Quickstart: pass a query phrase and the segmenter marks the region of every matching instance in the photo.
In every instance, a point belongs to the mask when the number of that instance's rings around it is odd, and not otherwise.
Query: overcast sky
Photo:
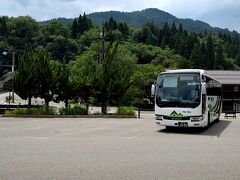
[[[149,8],[157,8],[168,12],[180,18],[190,18],[196,20],[201,20],[206,22],[213,26],[224,28],[228,28],[231,30],[236,30],[240,32],[240,0],[0,0],[0,15],[15,16],[25,15],[29,15],[39,21],[46,20],[59,17],[67,17],[67,18],[80,16],[78,15],[84,12],[88,13],[95,12],[112,10],[127,11],[127,12]]]

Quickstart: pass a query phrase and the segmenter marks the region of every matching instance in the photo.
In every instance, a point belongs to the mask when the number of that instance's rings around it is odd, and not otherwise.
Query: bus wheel
[[[208,113],[208,119],[207,128],[209,128],[210,124],[210,113]]]
[[[210,114],[208,113],[207,125],[202,129],[207,130],[209,128],[210,124]]]
[[[170,126],[166,126],[164,127],[168,130],[172,130],[174,128]]]

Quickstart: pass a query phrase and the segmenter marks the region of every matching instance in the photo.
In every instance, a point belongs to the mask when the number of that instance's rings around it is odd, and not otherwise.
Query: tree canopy
[[[7,56],[0,54],[1,63],[11,65],[11,51],[15,50],[16,58],[17,70],[14,78],[15,90],[23,99],[30,99],[33,97],[40,97],[44,98],[46,103],[52,100],[57,101],[64,101],[67,107],[69,99],[79,99],[87,105],[93,101],[92,99],[102,105],[102,109],[105,114],[107,105],[118,105],[123,104],[134,105],[138,105],[144,97],[149,99],[149,91],[151,83],[156,79],[158,73],[167,69],[190,68],[215,69],[229,69],[236,70],[240,69],[240,42],[239,35],[232,36],[228,34],[208,32],[204,33],[187,32],[182,25],[177,23],[165,23],[161,26],[151,22],[146,23],[137,29],[131,27],[125,22],[119,22],[112,17],[100,26],[94,27],[91,20],[84,14],[73,20],[72,24],[64,25],[55,21],[45,24],[40,24],[28,16],[22,16],[14,18],[5,17],[0,17],[0,51],[5,51],[9,52]],[[11,69],[1,68],[1,72]]]

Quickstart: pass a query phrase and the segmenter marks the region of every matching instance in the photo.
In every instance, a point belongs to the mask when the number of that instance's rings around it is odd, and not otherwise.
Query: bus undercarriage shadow
[[[176,127],[166,128],[160,130],[157,132],[164,133],[186,134],[193,135],[198,135],[215,136],[220,137],[223,131],[228,127],[231,122],[230,120],[221,120],[218,122],[213,122],[208,129],[202,128],[180,128]]]

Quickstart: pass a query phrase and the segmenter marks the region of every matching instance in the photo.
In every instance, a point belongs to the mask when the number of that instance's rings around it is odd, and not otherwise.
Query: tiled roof
[[[240,86],[240,71],[231,71],[225,70],[227,71],[223,70],[207,70],[206,73],[207,74],[219,81],[222,83],[220,84],[239,84]]]

